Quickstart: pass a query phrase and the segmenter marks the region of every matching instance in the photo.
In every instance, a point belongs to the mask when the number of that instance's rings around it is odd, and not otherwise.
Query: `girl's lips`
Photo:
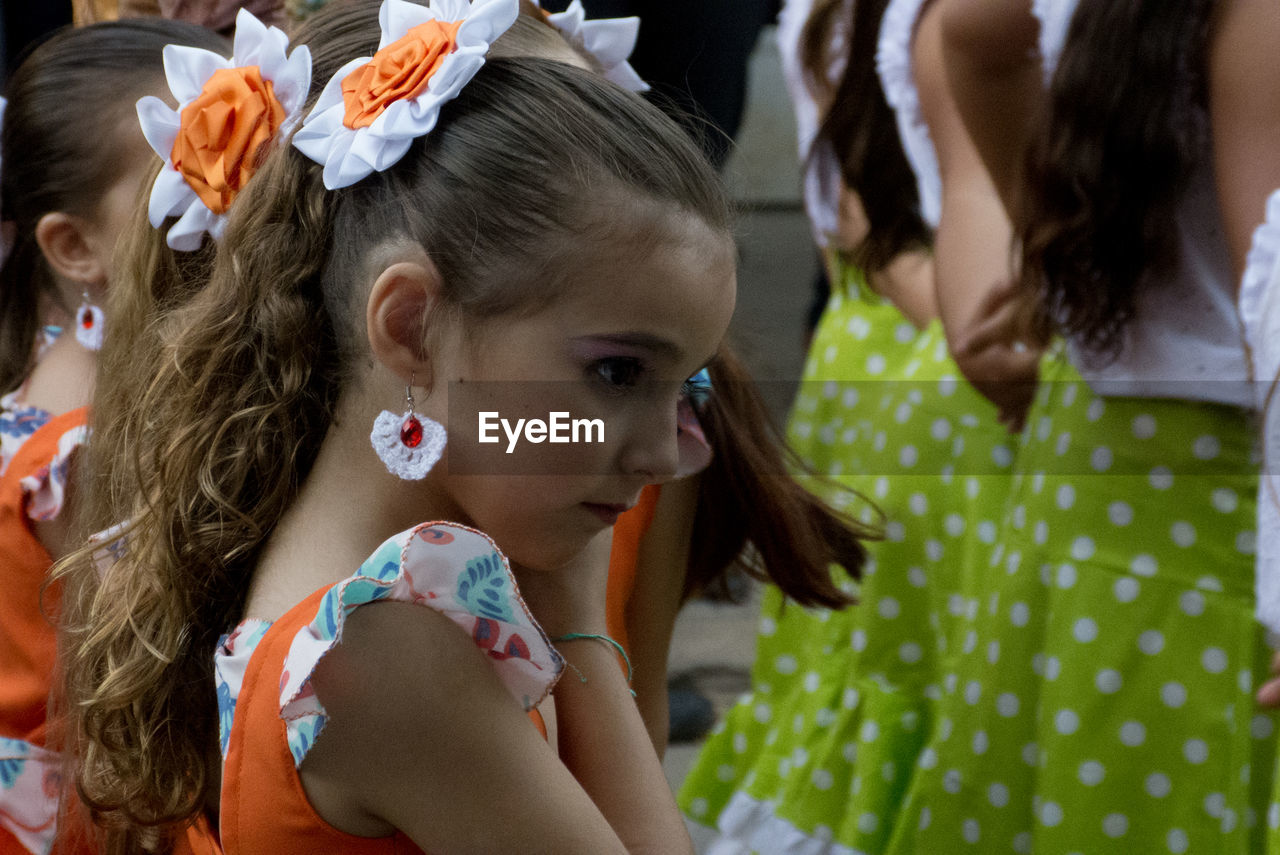
[[[583,502],[582,506],[599,518],[601,521],[610,526],[614,525],[621,514],[630,509],[631,506],[624,504],[610,504]]]

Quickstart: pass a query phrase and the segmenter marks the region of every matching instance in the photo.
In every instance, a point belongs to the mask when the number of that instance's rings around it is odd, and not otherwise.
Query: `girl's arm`
[[[902,251],[882,269],[868,275],[869,283],[875,292],[889,301],[918,329],[923,329],[939,314],[933,282],[933,263],[931,254],[925,249]],[[859,195],[841,179],[840,183],[837,218],[838,232],[833,237],[833,249],[843,252],[852,252],[866,239],[870,231],[870,223]],[[833,255],[828,254],[827,276],[835,284],[840,278]]]
[[[1045,93],[1037,47],[1038,23],[1032,14],[1030,0],[937,0],[937,14],[941,16],[942,51],[947,75],[956,107],[1007,211],[1016,215],[1024,158],[1034,121]]]
[[[700,479],[698,475],[663,484],[652,522],[641,542],[633,592],[627,608],[626,621],[630,642],[637,704],[655,749],[661,758],[667,747],[670,720],[667,685],[667,666],[671,640],[685,585]]]
[[[924,115],[937,153],[943,187],[941,217],[935,236],[935,283],[941,317],[954,359],[971,384],[997,405],[1002,423],[1019,430],[1035,388],[1040,349],[1035,347],[1014,348],[1018,333],[1011,328],[1009,340],[973,350],[965,346],[979,323],[990,318],[992,296],[1013,280],[1012,227],[996,188],[962,120],[945,75],[942,22],[944,2],[925,10],[913,43],[913,66]]]
[[[1209,66],[1209,94],[1216,177],[1220,206],[1237,285],[1243,274],[1254,231],[1265,218],[1265,203],[1269,194],[1280,186],[1280,79],[1280,69],[1274,61],[1275,46],[1280,43],[1280,7],[1265,0],[1230,0],[1221,4],[1210,45]],[[1280,708],[1280,652],[1272,659],[1271,676],[1257,691],[1257,703],[1268,708]]]
[[[939,315],[936,289],[934,284],[935,260],[931,252],[921,249],[904,251],[895,256],[884,269],[868,275],[869,283],[874,291],[887,299],[918,329],[923,329]]]
[[[1217,19],[1210,45],[1209,92],[1216,177],[1225,230],[1237,283],[1242,275],[1253,232],[1264,219],[1266,198],[1280,186],[1280,64],[1275,62],[1276,46],[1280,44],[1280,6],[1270,0],[1229,0],[1218,5]]]
[[[561,757],[545,742],[501,684],[488,660],[463,631],[439,613],[414,605],[387,603],[359,608],[348,618],[343,639],[317,667],[314,684],[329,722],[300,769],[308,797],[321,816],[342,830],[365,836],[385,836],[398,828],[426,851],[442,855],[488,852],[546,853],[552,855],[611,853],[692,853],[692,847],[614,653],[606,645],[584,640],[561,646],[569,665],[555,690]]]
[[[442,855],[473,852],[622,853],[690,853],[691,843],[613,648],[597,640],[575,640],[557,645],[568,664],[554,691],[558,755],[536,731],[499,682],[490,663],[452,622],[430,610],[380,604],[378,609],[357,609],[343,639],[319,668],[315,686],[331,720],[325,732],[338,762],[321,754],[322,781],[336,788],[335,796],[319,804],[325,793],[313,787],[313,754],[326,748],[321,738],[302,767],[304,783],[321,815],[355,833],[401,829],[425,850]],[[605,595],[611,538],[605,533],[566,566],[548,572],[517,568],[521,592],[549,637],[605,631]],[[339,652],[332,672],[324,669]]]

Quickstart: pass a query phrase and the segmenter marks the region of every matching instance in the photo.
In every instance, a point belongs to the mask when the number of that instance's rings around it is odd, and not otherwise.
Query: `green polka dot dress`
[[[720,838],[710,852],[880,852],[886,844],[941,693],[940,662],[952,644],[953,613],[964,613],[967,601],[957,595],[965,559],[980,540],[994,541],[1014,450],[994,421],[994,410],[965,383],[948,357],[940,323],[918,331],[893,306],[868,292],[856,271],[845,270],[845,290],[834,293],[816,333],[789,427],[789,440],[802,459],[829,482],[815,481],[811,488],[853,516],[883,525],[884,539],[872,545],[855,607],[842,612],[801,609],[768,588],[762,606],[751,691],[734,706],[704,748],[680,793],[681,806],[694,821],[719,829]]]
[[[1275,716],[1258,712],[1251,696],[1269,661],[1254,615],[1253,559],[1256,465],[1251,462],[1252,430],[1242,410],[1223,405],[1143,398],[1096,397],[1063,357],[1043,366],[1041,390],[1031,410],[996,547],[968,588],[974,595],[956,627],[961,641],[943,661],[943,696],[889,844],[876,852],[1068,855],[1072,853],[1210,853],[1228,855],[1266,852],[1264,838],[1275,764]]]

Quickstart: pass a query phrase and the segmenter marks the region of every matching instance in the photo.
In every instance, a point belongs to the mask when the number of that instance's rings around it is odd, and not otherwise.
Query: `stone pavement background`
[[[783,80],[773,28],[766,28],[758,42],[751,66],[747,110],[737,147],[726,168],[726,180],[741,211],[738,232],[739,260],[739,297],[730,336],[760,382],[777,421],[782,424],[804,363],[804,326],[818,261],[801,203],[794,122]],[[754,634],[758,608],[755,591],[742,605],[696,600],[685,607],[677,622],[669,665],[670,675],[690,673],[721,714],[748,685],[747,673],[754,656]],[[670,782],[677,788],[690,768],[700,744],[670,745],[664,765]],[[695,843],[704,844],[709,837],[700,829],[693,828]]]

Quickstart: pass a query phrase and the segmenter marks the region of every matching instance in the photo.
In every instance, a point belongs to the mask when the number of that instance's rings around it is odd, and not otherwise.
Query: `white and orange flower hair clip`
[[[282,30],[267,26],[243,8],[237,15],[232,57],[228,59],[208,50],[169,44],[164,51],[164,66],[170,90],[178,103],[176,111],[156,96],[143,97],[136,106],[146,140],[165,163],[153,187],[148,211],[151,224],[158,229],[167,217],[180,216],[165,237],[170,248],[181,251],[198,250],[206,233],[218,240],[225,229],[229,206],[263,161],[272,144],[285,138],[300,119],[310,86],[311,56],[305,45],[290,52],[288,38]]]
[[[436,125],[441,106],[456,97],[484,63],[490,45],[516,21],[519,9],[518,0],[432,0],[425,6],[403,0],[385,0],[380,9],[381,41],[375,56],[356,59],[342,67],[328,83],[292,143],[308,157],[324,166],[324,185],[331,190],[353,185],[375,171],[384,171],[404,157],[414,139],[428,134]]]
[[[628,62],[637,42],[641,20],[636,16],[588,20],[581,0],[573,0],[564,12],[556,13],[542,12],[547,22],[561,33],[572,46],[589,54],[600,64],[602,75],[613,83],[633,92],[645,92],[650,88]],[[540,7],[538,0],[532,1]]]

